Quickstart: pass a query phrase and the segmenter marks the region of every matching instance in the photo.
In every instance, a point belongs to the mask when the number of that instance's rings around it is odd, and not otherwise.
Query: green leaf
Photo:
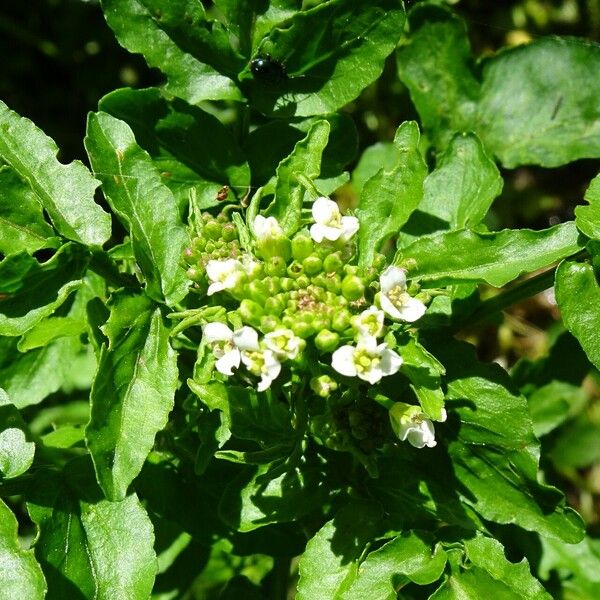
[[[248,70],[242,74],[243,88],[253,104],[262,112],[279,116],[306,116],[334,112],[358,96],[362,90],[378,78],[382,71],[386,57],[393,51],[402,34],[406,14],[397,0],[378,0],[367,3],[357,3],[352,0],[331,0],[295,14],[279,28],[274,28],[257,49],[257,53],[268,54],[285,65],[288,75],[284,81],[270,84],[252,78]]]
[[[274,199],[268,210],[269,215],[274,216],[279,222],[285,234],[289,236],[295,232],[300,226],[302,218],[302,208],[306,199],[310,197],[305,189],[296,178],[296,174],[300,173],[310,179],[315,179],[319,174],[321,167],[321,158],[328,141],[330,126],[326,120],[319,120],[312,125],[306,137],[299,141],[290,155],[280,163],[277,169],[277,179]]]
[[[24,252],[10,256],[0,262],[0,335],[19,336],[53,313],[65,302],[70,295],[82,285],[82,277],[90,258],[88,251],[81,246],[69,243],[61,247],[52,258],[41,264],[36,259]]]
[[[0,368],[0,387],[5,389],[15,406],[20,409],[30,405],[37,404],[62,387],[68,390],[89,388],[89,383],[93,374],[94,359],[88,347],[84,346],[77,337],[63,337],[41,348],[35,349],[22,354],[16,349],[16,338],[10,347],[0,347],[7,352],[7,357],[13,358],[9,364]],[[90,374],[90,364],[93,370]],[[6,340],[11,338],[0,338]]]
[[[593,268],[590,264],[564,261],[559,266],[556,272],[555,295],[565,326],[578,340],[590,360],[596,367],[600,369],[600,344],[596,333],[600,324],[600,289]]]
[[[596,240],[600,240],[600,174],[592,180],[584,196],[590,206],[577,206],[575,209],[575,222],[578,228],[587,236]]]
[[[334,518],[326,523],[307,544],[306,549],[300,560],[299,567],[300,576],[296,600],[321,600],[325,598],[341,598],[356,578],[358,570],[358,562],[366,546],[380,531],[383,514],[380,506],[375,502],[357,500],[341,509]]]
[[[583,415],[564,425],[553,440],[553,445],[547,454],[561,470],[581,469],[591,466],[600,459],[600,425],[591,421]]]
[[[382,168],[386,171],[392,170],[397,161],[398,152],[395,145],[391,142],[378,142],[366,148],[362,154],[355,168],[352,173],[352,185],[357,196],[360,197],[365,184],[370,179],[378,173]]]
[[[325,479],[322,467],[319,462],[311,457],[303,457],[300,464],[294,464],[292,459],[287,463],[280,460],[256,467],[244,466],[237,476],[228,484],[219,504],[219,514],[225,523],[239,532],[248,532],[273,523],[295,522],[313,511],[322,509],[332,491]]]
[[[22,550],[17,536],[18,525],[17,520],[5,503],[0,498],[0,593],[3,600],[18,600],[26,598],[30,600],[43,600],[46,594],[46,583],[41,568],[34,558],[33,550]]]
[[[504,166],[510,168],[523,164],[536,164],[548,167],[555,167],[582,158],[600,157],[600,108],[597,102],[600,91],[600,84],[596,80],[583,85],[572,85],[573,81],[588,82],[590,72],[600,67],[600,46],[584,39],[549,37],[541,37],[528,44],[504,50],[475,66],[470,53],[468,38],[463,23],[446,9],[425,4],[411,11],[411,35],[396,53],[400,78],[408,87],[426,130],[431,130],[436,145],[441,148],[446,146],[454,132],[475,131],[489,151],[499,158]]]
[[[42,248],[56,247],[58,243],[54,230],[44,219],[41,205],[32,189],[18,177],[14,170],[6,165],[0,168],[0,188],[3,192],[0,196],[0,252],[6,256],[24,251],[31,254]]]
[[[152,589],[157,567],[155,554],[153,549],[154,537],[150,520],[135,494],[129,495],[120,502],[111,502],[104,500],[95,482],[89,458],[85,457],[68,463],[63,472],[44,470],[38,473],[28,505],[29,514],[39,530],[34,549],[48,582],[49,593],[48,600],[71,598],[149,598]]]
[[[445,372],[443,365],[411,336],[406,343],[401,342],[398,350],[403,360],[401,371],[411,382],[411,386],[424,412],[433,420],[441,420],[444,403],[444,393],[441,387],[441,377]]]
[[[121,45],[131,52],[143,54],[149,66],[159,68],[167,77],[166,91],[193,104],[206,100],[242,100],[240,91],[232,80],[215,68],[218,62],[221,69],[226,67],[230,74],[242,68],[243,64],[233,64],[231,51],[219,25],[213,24],[216,34],[213,39],[205,25],[204,9],[201,4],[192,0],[103,0],[102,5],[105,17]],[[221,63],[220,56],[224,57],[225,64]]]
[[[461,134],[452,138],[448,147],[438,160],[436,168],[425,180],[423,198],[405,227],[402,236],[402,245],[406,245],[416,237],[432,233],[438,230],[472,228],[482,222],[493,201],[501,193],[503,181],[494,162],[487,155],[479,139],[473,134]]]
[[[408,531],[386,543],[380,548],[368,554],[365,560],[360,564],[357,577],[348,590],[340,597],[344,600],[362,600],[366,598],[370,600],[397,600],[397,590],[408,583],[413,582],[419,585],[426,585],[437,581],[443,573],[446,563],[446,554],[439,544],[432,549],[433,541],[433,536],[425,532]]]
[[[540,437],[552,431],[585,405],[587,401],[587,395],[580,387],[560,381],[554,381],[533,392],[528,399],[529,408],[533,423],[534,434]]]
[[[0,157],[11,166],[18,175],[30,185],[37,198],[47,212],[54,226],[60,234],[67,238],[84,244],[100,246],[110,237],[111,229],[110,216],[98,205],[94,202],[94,192],[98,184],[81,162],[76,161],[64,166],[55,158],[58,151],[55,143],[28,119],[21,117],[0,100]]]
[[[398,232],[406,222],[423,197],[423,182],[427,174],[427,168],[419,150],[419,130],[416,122],[410,121],[401,124],[395,135],[394,144],[396,159],[391,169],[382,168],[366,182],[362,190],[357,215],[360,221],[359,240],[359,266],[365,268],[370,266],[377,251],[385,241]]]
[[[149,153],[160,172],[164,184],[168,186],[177,198],[187,201],[191,188],[201,197],[206,195],[213,205],[218,204],[215,190],[226,184],[233,188],[234,192],[241,195],[250,184],[250,170],[243,154],[231,132],[216,117],[177,98],[170,103],[162,97],[159,90],[155,88],[140,90],[125,88],[110,93],[99,102],[99,109],[127,123],[131,128],[139,145]]]
[[[98,369],[91,392],[91,418],[86,430],[86,442],[92,456],[99,483],[108,499],[119,501],[125,497],[129,484],[138,475],[153,444],[156,433],[164,428],[173,405],[178,376],[175,353],[169,345],[169,330],[163,325],[161,313],[147,298],[139,296],[116,296],[112,305],[110,318],[103,329],[109,340],[109,347],[103,346],[100,355]]]
[[[0,387],[0,476],[7,479],[16,477],[28,470],[33,461],[35,450],[35,444],[27,440],[27,431],[26,426],[18,410],[10,401],[8,396],[4,390]]]
[[[186,293],[188,282],[180,262],[183,250],[188,241],[188,236],[179,216],[176,200],[171,192],[160,180],[160,176],[149,155],[138,146],[131,130],[127,124],[105,113],[89,114],[85,144],[93,169],[102,181],[103,191],[111,207],[129,231],[136,260],[146,280],[146,290],[149,296],[158,302],[166,301],[170,306],[182,299]]]
[[[526,598],[530,600],[548,600],[552,597],[544,589],[539,581],[532,576],[529,565],[525,559],[518,563],[509,562],[506,557],[504,549],[499,541],[483,536],[478,536],[464,542],[467,557],[471,563],[477,567],[486,571],[498,582],[515,594],[515,598]]]
[[[410,278],[423,280],[429,286],[440,286],[466,282],[486,282],[493,286],[500,287],[515,279],[521,274],[534,271],[576,253],[581,247],[578,242],[578,232],[573,222],[568,222],[544,230],[536,231],[525,229],[483,233],[466,230],[443,232],[423,237],[398,251],[394,262],[412,260],[414,265],[410,271]]]
[[[509,376],[495,364],[486,365],[476,362],[474,348],[467,344],[451,341],[436,344],[436,353],[447,369],[448,390],[446,404],[449,414],[448,426],[453,422],[458,426],[457,437],[447,445],[456,477],[464,487],[464,502],[470,504],[485,519],[501,523],[514,523],[527,530],[574,543],[581,539],[583,532],[580,517],[571,509],[566,507],[563,495],[555,488],[538,482],[537,463],[539,456],[539,447],[534,436],[525,398],[512,391]],[[452,421],[457,415],[459,421]]]

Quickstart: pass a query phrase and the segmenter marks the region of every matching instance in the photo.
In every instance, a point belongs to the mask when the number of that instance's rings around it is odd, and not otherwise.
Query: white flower
[[[246,272],[244,266],[238,259],[228,259],[224,260],[209,260],[206,266],[206,272],[211,283],[208,288],[207,294],[211,295],[217,292],[235,287],[240,279]]]
[[[356,347],[349,345],[342,346],[335,351],[332,356],[332,367],[340,374],[351,377],[356,376],[372,384],[378,382],[383,376],[392,375],[398,371],[403,361],[397,353],[387,347],[386,343],[377,344],[376,339],[371,337],[359,340]]]
[[[257,215],[254,219],[253,226],[255,237],[259,240],[283,237],[283,232],[280,225],[275,217],[265,217],[261,215]]]
[[[406,275],[405,270],[393,265],[388,267],[380,277],[380,286],[381,288],[380,301],[381,308],[392,318],[409,322],[413,322],[420,318],[426,312],[426,306],[420,301],[410,296],[406,290]]]
[[[418,406],[397,402],[389,411],[391,426],[395,433],[401,441],[407,441],[413,446],[417,448],[422,448],[426,446],[431,448],[436,446],[435,433],[434,427],[432,421],[428,419]],[[442,409],[441,422],[445,421],[447,417],[445,409]]]
[[[274,352],[268,349],[262,350],[242,351],[241,356],[241,360],[252,374],[262,377],[257,387],[258,392],[264,391],[269,388],[272,382],[279,374],[281,370],[281,365]]]
[[[326,197],[320,197],[313,203],[312,210],[312,214],[315,222],[310,229],[310,235],[315,242],[319,243],[326,239],[332,241],[340,239],[343,241],[349,240],[359,229],[359,223],[357,218],[352,216],[344,216],[342,217],[338,206],[335,202]]]
[[[292,330],[281,328],[265,334],[264,341],[267,348],[275,353],[278,358],[295,359],[299,354],[302,344],[302,339],[295,335]]]
[[[219,372],[226,375],[233,375],[233,368],[238,368],[240,364],[240,351],[235,346],[233,342],[233,331],[225,324],[219,322],[207,323],[203,328],[203,336],[211,346],[214,356],[218,359],[215,365]]]
[[[379,310],[374,306],[372,306],[358,315],[354,316],[351,321],[353,327],[357,334],[358,339],[373,337],[375,338],[380,336],[383,330],[385,316],[383,311]]]

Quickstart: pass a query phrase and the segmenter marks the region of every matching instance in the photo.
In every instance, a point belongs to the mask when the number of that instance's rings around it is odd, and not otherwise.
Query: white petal
[[[221,373],[229,376],[233,375],[233,368],[239,368],[240,362],[240,351],[236,348],[224,354],[215,364],[217,370]]]
[[[281,228],[276,218],[271,216],[267,218],[261,215],[256,215],[253,225],[255,235],[257,239],[261,239],[269,237],[279,237],[283,235]]]
[[[248,351],[255,351],[259,350],[258,335],[257,331],[248,326],[244,326],[232,333],[232,337],[234,345],[241,350]]]
[[[358,373],[358,377],[363,380],[368,382],[372,385],[380,381],[383,375],[382,369],[378,367],[375,367],[361,373]]]
[[[324,236],[323,231],[323,226],[317,223],[314,223],[310,228],[310,233],[311,237],[314,241],[318,243],[322,242]]]
[[[394,351],[386,347],[386,344],[382,344],[377,348],[381,350],[381,358],[380,367],[382,374],[388,376],[396,373],[399,369],[403,362],[403,359]]]
[[[263,353],[265,363],[262,372],[260,381],[257,387],[257,391],[264,391],[269,388],[273,380],[277,378],[281,370],[281,365],[272,352],[266,349]]]
[[[339,373],[346,376],[352,377],[357,375],[356,367],[353,359],[355,350],[354,346],[346,345],[335,350],[332,355],[332,367]]]
[[[405,294],[402,298],[403,304],[398,310],[399,316],[397,318],[409,322],[414,322],[423,316],[426,311],[426,307],[424,303],[417,299]]]
[[[359,231],[359,222],[357,218],[353,216],[344,216],[341,220],[343,233],[342,237],[345,242],[350,239]]]
[[[405,438],[411,445],[417,448],[422,448],[426,446],[431,448],[436,446],[438,444],[435,440],[435,433],[433,425],[430,420],[426,419],[417,426],[410,427]]]
[[[227,341],[232,339],[233,335],[233,331],[225,324],[218,322],[213,322],[205,324],[202,330],[203,332],[203,336],[207,342],[212,343],[218,341]]]
[[[219,282],[215,282],[210,284],[207,291],[207,295],[210,296],[214,294],[225,289],[225,285],[223,283]]]
[[[340,213],[338,205],[332,200],[326,197],[320,197],[313,203],[312,210],[313,219],[318,223],[328,224],[331,220],[339,217]]]
[[[310,234],[313,240],[318,243],[322,242],[323,238],[333,241],[339,239],[343,232],[342,229],[331,227],[327,225],[320,223],[316,223],[311,226],[310,230]]]
[[[394,265],[390,265],[380,276],[380,281],[381,291],[385,293],[398,286],[403,290],[406,289],[406,271],[403,269]]]
[[[441,411],[441,415],[440,419],[437,420],[440,422],[445,422],[447,419],[447,412],[445,408],[442,408]]]
[[[382,310],[387,314],[394,319],[401,319],[401,313],[383,292],[379,297],[379,302]]]

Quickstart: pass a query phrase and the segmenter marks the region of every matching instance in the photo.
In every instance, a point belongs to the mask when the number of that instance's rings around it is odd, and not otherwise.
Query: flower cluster
[[[209,322],[203,326],[203,336],[216,359],[215,368],[221,375],[230,376],[242,368],[257,379],[257,391],[266,391],[280,374],[283,362],[290,361],[295,369],[312,374],[311,387],[316,395],[326,399],[345,381],[338,377],[356,378],[372,385],[400,370],[403,359],[394,349],[396,342],[385,322],[413,323],[424,315],[426,306],[407,285],[406,271],[397,265],[386,266],[383,255],[377,255],[372,267],[361,273],[356,265],[356,236],[360,224],[356,217],[342,215],[337,204],[329,198],[320,197],[312,205],[313,222],[289,239],[275,217],[258,215],[249,225],[253,238],[252,252],[246,247],[242,252],[236,227],[222,217],[204,217],[200,236],[185,254],[191,269],[187,272],[201,291],[228,309],[228,319],[233,328],[221,322]],[[404,426],[408,417],[402,417],[402,426],[395,426],[399,409],[395,408],[394,418],[390,410],[393,427],[399,438],[419,447],[434,445],[433,426],[424,416],[419,423],[429,423],[431,436],[418,435]],[[332,368],[328,374],[315,375],[315,365],[307,366],[306,351],[309,344],[319,355],[317,363]]]

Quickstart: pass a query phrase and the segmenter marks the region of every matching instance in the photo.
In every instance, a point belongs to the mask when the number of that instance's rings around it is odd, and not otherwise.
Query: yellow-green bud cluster
[[[190,246],[184,250],[183,259],[187,266],[187,275],[194,283],[194,288],[197,292],[205,293],[208,285],[206,273],[206,265],[211,260],[224,260],[230,258],[239,258],[241,253],[238,230],[226,214],[221,213],[214,217],[206,212],[201,214],[201,221],[196,225],[197,235],[192,238]]]

